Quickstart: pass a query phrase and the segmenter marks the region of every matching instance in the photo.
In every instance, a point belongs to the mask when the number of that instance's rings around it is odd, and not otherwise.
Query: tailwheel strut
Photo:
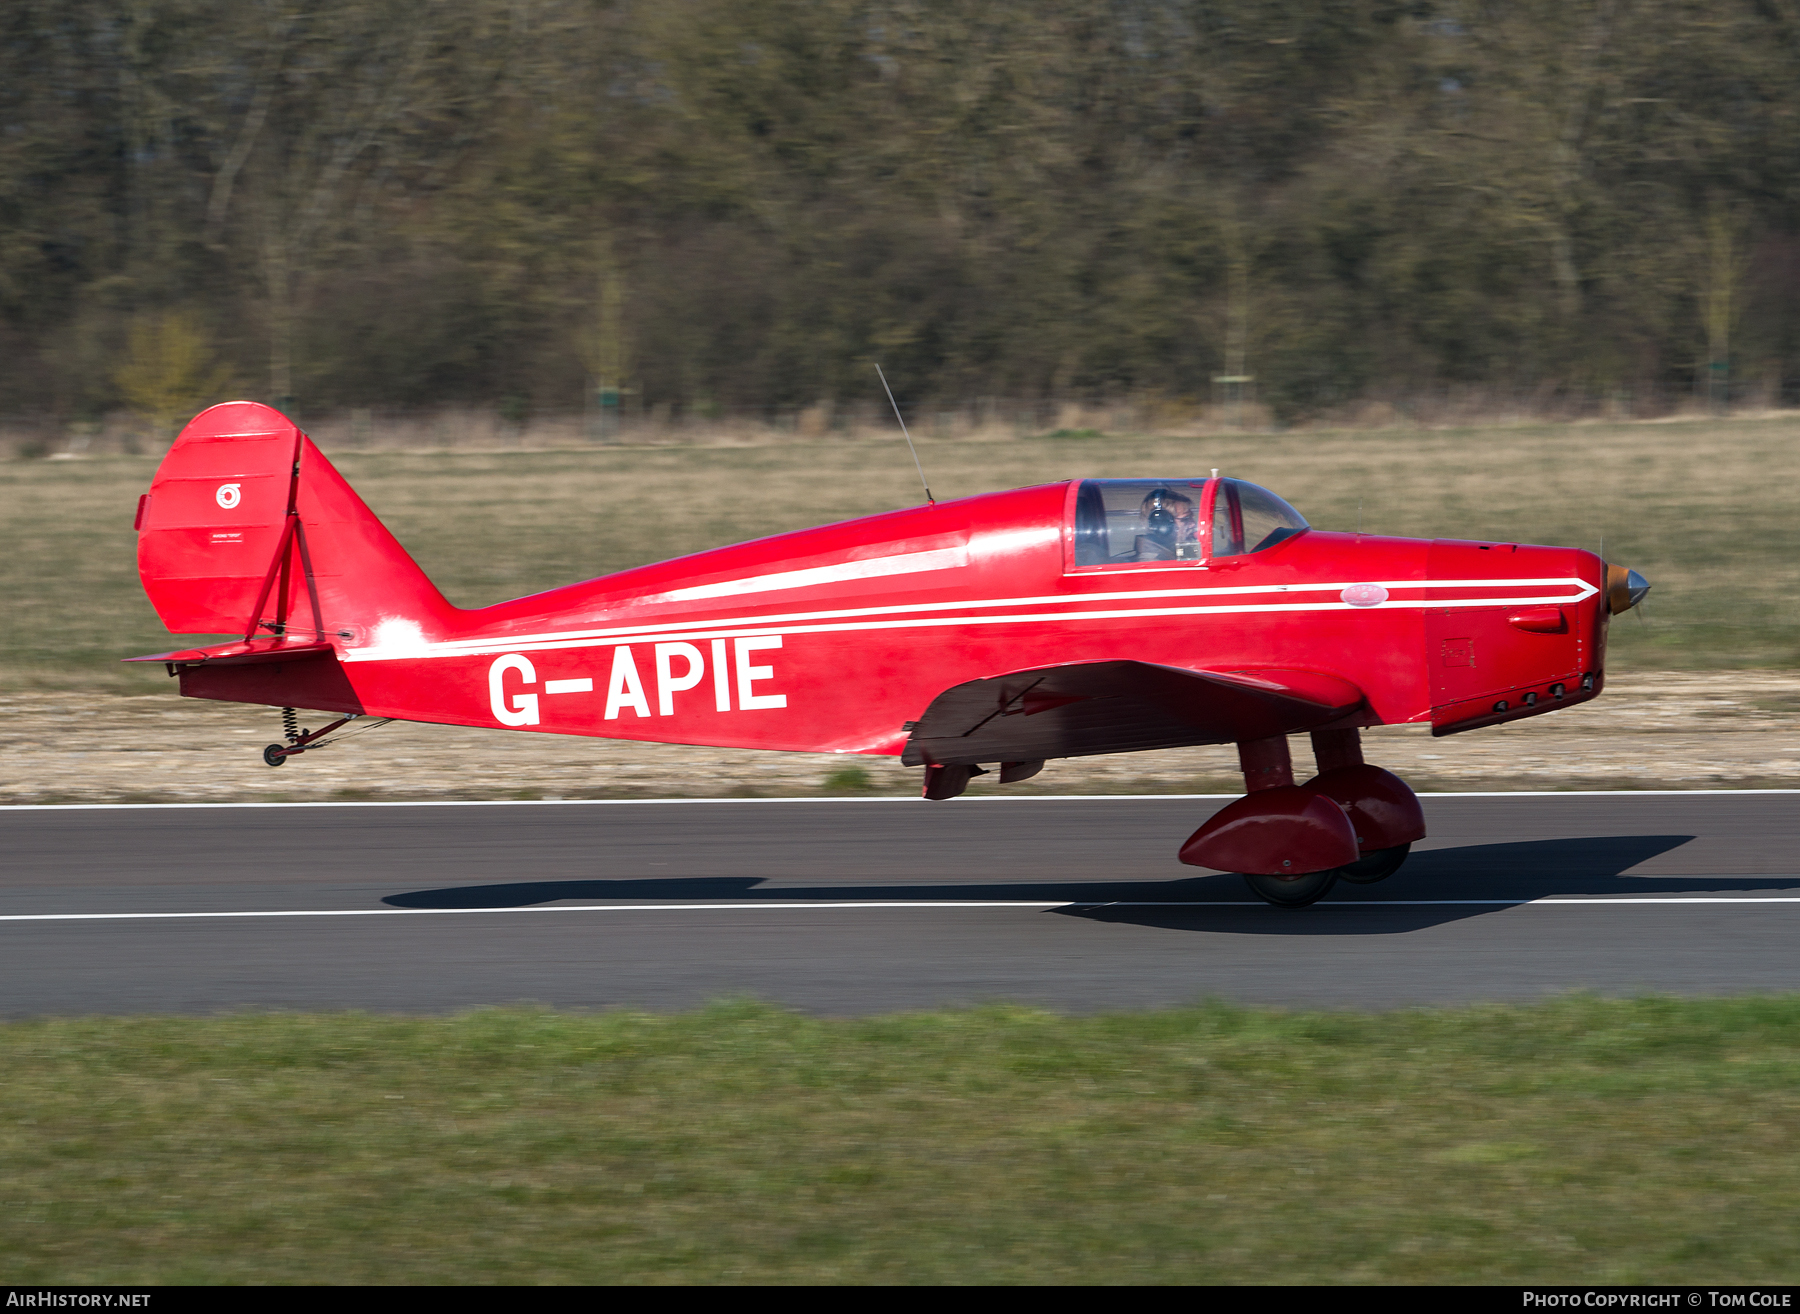
[[[362,717],[363,713],[348,714],[316,731],[300,729],[295,708],[282,708],[283,734],[287,740],[287,744],[271,743],[262,750],[262,759],[269,767],[281,767],[288,758],[310,750],[327,746],[330,742],[327,737],[345,725]],[[392,717],[375,720],[365,729],[372,729],[391,722]]]

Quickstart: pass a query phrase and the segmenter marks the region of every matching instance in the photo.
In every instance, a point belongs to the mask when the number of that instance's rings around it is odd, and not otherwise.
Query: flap
[[[960,684],[938,695],[914,727],[903,754],[904,763],[952,765],[1034,760],[1251,740],[1321,728],[1354,712],[1365,700],[1359,687],[1336,676],[1312,672],[1273,670],[1229,672],[1202,671],[1131,661],[1111,661],[1038,668]]]

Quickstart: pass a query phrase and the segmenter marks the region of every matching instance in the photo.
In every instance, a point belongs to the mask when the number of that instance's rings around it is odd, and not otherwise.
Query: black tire
[[[1373,884],[1390,876],[1404,863],[1410,851],[1410,843],[1367,853],[1353,863],[1338,869],[1339,879],[1355,884]]]
[[[271,767],[279,767],[285,764],[287,753],[286,746],[279,744],[271,744],[265,747],[262,754],[265,764]]]
[[[1245,874],[1244,879],[1253,893],[1271,905],[1286,908],[1297,908],[1309,905],[1321,898],[1332,888],[1338,877],[1338,868],[1288,878],[1264,875]]]

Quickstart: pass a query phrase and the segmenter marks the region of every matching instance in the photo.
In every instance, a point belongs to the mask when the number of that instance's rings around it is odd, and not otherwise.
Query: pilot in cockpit
[[[1152,490],[1143,500],[1140,512],[1145,530],[1135,537],[1133,549],[1124,559],[1138,562],[1194,558],[1198,556],[1197,526],[1198,518],[1197,506],[1192,499],[1167,487],[1160,487]]]

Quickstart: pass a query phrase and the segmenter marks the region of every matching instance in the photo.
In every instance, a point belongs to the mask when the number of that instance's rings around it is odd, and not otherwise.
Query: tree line
[[[180,409],[190,394],[226,386],[300,410],[468,402],[519,414],[614,402],[695,415],[879,398],[876,360],[916,398],[1206,398],[1246,389],[1288,420],[1361,398],[1479,385],[1626,402],[1680,391],[1793,400],[1800,392],[1800,8],[1791,0],[297,0],[11,0],[0,12],[0,411],[82,418],[125,404]]]

